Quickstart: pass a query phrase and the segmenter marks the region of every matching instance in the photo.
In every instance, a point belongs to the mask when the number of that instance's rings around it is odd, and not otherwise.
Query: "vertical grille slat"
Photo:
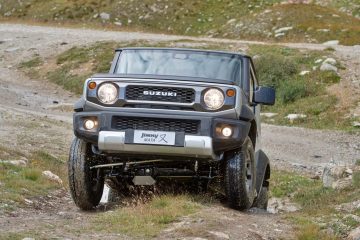
[[[126,87],[126,100],[147,101],[156,101],[165,102],[186,103],[193,103],[195,100],[195,90],[190,88],[182,88],[154,86],[144,86],[130,85]],[[157,93],[165,93],[158,95],[145,95],[144,92],[145,91],[151,92],[152,94]],[[167,93],[175,93],[177,96],[167,96]]]
[[[183,132],[187,134],[198,134],[200,125],[200,120],[184,120],[170,119],[152,118],[130,117],[125,117],[115,116],[112,120],[112,128],[119,130],[145,130],[164,131],[179,132]]]

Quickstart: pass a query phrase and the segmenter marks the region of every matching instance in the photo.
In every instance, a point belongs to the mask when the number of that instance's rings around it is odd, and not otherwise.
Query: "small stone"
[[[58,104],[60,102],[55,100],[54,99],[53,104]]]
[[[100,18],[103,20],[110,20],[110,17],[111,15],[107,13],[103,12],[101,13],[100,14]]]
[[[21,160],[0,160],[0,163],[10,164],[16,166],[20,166],[25,167],[27,165],[27,161]]]
[[[333,40],[325,42],[322,44],[326,46],[331,46],[338,45],[339,44],[339,40]]]
[[[277,33],[282,33],[293,29],[293,27],[284,27],[280,28],[274,31],[277,35]]]
[[[336,69],[338,68],[332,65],[327,63],[323,63],[320,68],[321,71],[332,71],[337,72],[338,69]]]
[[[310,71],[304,70],[305,71],[301,71],[299,75],[302,76],[306,75],[310,73]]]
[[[10,52],[8,53],[14,52],[20,49],[19,47],[12,47],[14,48],[9,48],[4,51],[6,52]]]
[[[330,65],[334,65],[338,62],[333,58],[328,58],[323,62],[325,63],[332,64]]]
[[[360,122],[354,121],[352,124],[353,127],[360,127]]]
[[[28,204],[33,204],[33,201],[32,201],[28,199],[24,199],[25,203]]]
[[[50,171],[43,171],[42,174],[43,176],[52,181],[56,182],[61,185],[62,185],[63,182],[60,177]]]
[[[222,232],[214,231],[209,231],[209,233],[217,237],[217,238],[224,239],[230,239],[230,236],[227,234]]]
[[[36,240],[34,238],[26,237],[21,240]]]
[[[270,118],[274,117],[278,115],[278,113],[264,112],[266,113],[260,113],[260,115],[266,117],[266,118]]]
[[[281,37],[285,35],[285,33],[281,32],[282,33],[277,33],[275,34],[275,38],[277,38]]]
[[[237,21],[235,20],[237,19],[230,19],[229,22],[228,20],[226,24],[231,24]]]
[[[317,59],[315,62],[315,64],[321,63],[323,60],[321,59]]]
[[[294,120],[299,119],[303,119],[307,117],[307,115],[303,114],[289,114],[284,118],[290,119],[288,120],[292,123]]]
[[[122,23],[118,21],[113,23],[118,26],[122,26]]]
[[[355,228],[357,229],[352,230],[349,234],[347,238],[349,240],[360,240],[360,227]]]

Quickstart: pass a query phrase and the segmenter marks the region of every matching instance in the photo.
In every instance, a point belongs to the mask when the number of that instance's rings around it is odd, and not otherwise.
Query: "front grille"
[[[183,132],[187,134],[197,134],[199,130],[200,122],[199,120],[182,120],[170,119],[152,118],[130,117],[124,117],[114,116],[112,122],[112,128],[119,130],[147,130],[162,131],[179,132]]]
[[[195,101],[195,93],[194,89],[188,88],[181,88],[150,86],[139,86],[131,85],[126,87],[126,100],[149,101],[173,102],[180,103],[191,103]],[[144,94],[145,91],[149,95]]]

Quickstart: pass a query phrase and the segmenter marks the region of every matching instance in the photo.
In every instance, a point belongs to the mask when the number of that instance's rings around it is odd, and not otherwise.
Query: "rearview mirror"
[[[253,101],[258,104],[270,105],[274,105],[275,101],[275,91],[273,88],[267,87],[263,87],[259,86],[255,91],[254,93],[254,97]]]

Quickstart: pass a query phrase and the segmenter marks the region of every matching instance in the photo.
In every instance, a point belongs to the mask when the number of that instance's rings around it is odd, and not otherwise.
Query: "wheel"
[[[104,179],[103,174],[99,171],[95,169],[91,171],[90,167],[94,165],[98,162],[98,158],[94,155],[91,149],[91,144],[77,138],[75,138],[72,143],[69,156],[68,166],[68,170],[69,184],[71,195],[75,203],[80,209],[85,210],[90,210],[96,207],[100,202],[103,191],[104,183]]]
[[[253,207],[255,207],[261,209],[267,210],[268,202],[268,187],[264,187],[264,185],[261,189],[261,190],[254,202]]]
[[[255,185],[256,187],[255,178],[255,167],[254,150],[253,145],[251,139],[247,137],[241,149],[230,154],[226,157],[226,161],[224,178],[225,188],[225,192],[228,203],[232,208],[242,210],[248,209],[252,206],[255,196]]]

